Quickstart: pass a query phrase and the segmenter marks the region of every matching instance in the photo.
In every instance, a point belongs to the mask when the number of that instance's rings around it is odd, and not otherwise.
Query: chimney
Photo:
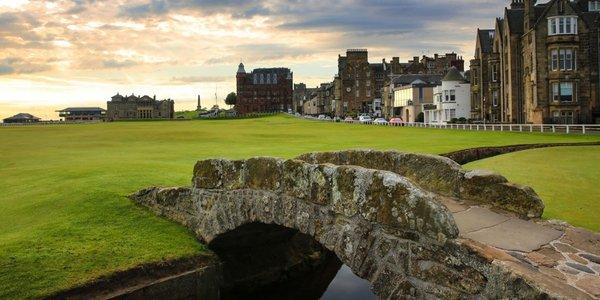
[[[156,95],[154,95],[153,98],[156,102]]]
[[[535,10],[535,5],[537,1],[535,0],[523,0],[524,2],[524,10],[525,8],[524,17],[524,25],[525,30],[529,30],[532,29],[536,21]]]
[[[524,5],[523,0],[512,0],[511,6],[510,4],[511,9],[523,9],[524,7]]]

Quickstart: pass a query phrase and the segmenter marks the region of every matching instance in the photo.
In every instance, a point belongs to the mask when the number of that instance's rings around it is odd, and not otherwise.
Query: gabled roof
[[[524,26],[524,10],[522,9],[507,9],[506,12],[505,16],[506,22],[508,22],[509,29],[511,34],[523,34],[524,32],[523,28]]]
[[[396,77],[393,80],[394,85],[400,86],[401,85],[408,85],[413,84],[417,80],[419,80],[426,84],[441,85],[442,75],[424,74],[405,74]]]
[[[40,120],[40,118],[34,116],[28,113],[20,113],[8,118],[3,119],[5,120]]]
[[[493,49],[493,39],[495,32],[495,30],[491,29],[478,29],[478,38],[481,44],[481,49],[482,53],[491,53]]]
[[[441,80],[444,81],[454,81],[461,82],[465,81],[465,79],[455,66],[449,69],[449,70],[445,77]]]

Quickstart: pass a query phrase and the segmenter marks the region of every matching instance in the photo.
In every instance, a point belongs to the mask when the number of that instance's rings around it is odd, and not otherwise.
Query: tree
[[[237,96],[236,93],[232,92],[233,93],[228,94],[225,100],[225,103],[228,105],[235,105],[237,100]]]

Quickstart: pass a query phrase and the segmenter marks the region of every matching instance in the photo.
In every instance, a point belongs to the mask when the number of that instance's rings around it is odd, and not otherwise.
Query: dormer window
[[[589,1],[589,11],[592,12],[596,11],[600,11],[600,1]]]
[[[557,16],[548,18],[548,35],[556,35],[573,34],[577,34],[577,16]]]

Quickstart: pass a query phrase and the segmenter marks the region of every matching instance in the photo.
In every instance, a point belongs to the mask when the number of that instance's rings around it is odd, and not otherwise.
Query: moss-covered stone
[[[499,208],[516,213],[525,218],[538,218],[542,216],[544,208],[543,202],[533,189],[528,187],[510,183],[502,176],[494,172],[482,170],[476,170],[466,173],[460,187],[461,198],[471,201],[492,205]]]
[[[266,158],[260,157],[258,158],[252,158],[247,160],[245,164],[244,174],[245,184],[245,188],[268,190],[275,190],[280,189],[283,172],[283,164],[282,160],[274,158]]]

